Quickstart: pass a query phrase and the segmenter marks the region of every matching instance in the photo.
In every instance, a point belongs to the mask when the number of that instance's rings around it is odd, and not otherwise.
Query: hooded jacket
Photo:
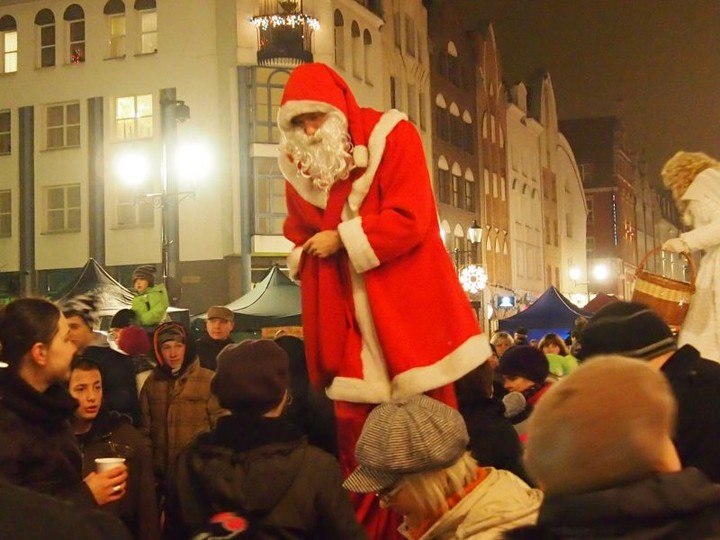
[[[180,454],[171,490],[169,514],[175,538],[182,538],[187,532],[199,529],[215,515],[224,512],[241,512],[257,525],[274,531],[273,538],[294,539],[352,540],[366,538],[365,532],[356,521],[348,494],[341,486],[342,479],[337,461],[324,451],[309,445],[297,429],[282,418],[251,417],[233,414],[220,419],[215,430],[197,437],[189,447]]]
[[[131,308],[136,314],[138,323],[143,326],[151,326],[159,324],[164,318],[169,305],[169,301],[166,289],[164,284],[160,283],[146,289],[141,293],[138,294],[132,299]]]
[[[155,353],[158,364],[146,380],[140,394],[141,419],[140,428],[145,435],[149,436],[152,443],[154,469],[157,476],[164,480],[169,464],[173,462],[180,450],[199,433],[212,429],[220,416],[227,414],[227,410],[221,408],[216,397],[211,393],[210,384],[214,372],[200,367],[193,341],[188,339],[188,332],[182,324],[170,322],[160,325],[155,331],[154,340]],[[172,326],[183,335],[186,348],[183,363],[179,371],[175,374],[164,361],[157,340],[157,335]]]

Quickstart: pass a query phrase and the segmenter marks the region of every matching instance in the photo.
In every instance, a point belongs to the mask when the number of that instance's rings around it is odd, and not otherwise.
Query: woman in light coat
[[[666,251],[683,252],[705,251],[699,266],[696,282],[696,291],[693,296],[688,313],[679,333],[679,345],[689,344],[698,349],[704,358],[720,363],[720,162],[700,152],[681,152],[676,153],[664,166],[662,172],[664,183],[671,191],[684,223],[693,229],[665,242],[662,247]]]

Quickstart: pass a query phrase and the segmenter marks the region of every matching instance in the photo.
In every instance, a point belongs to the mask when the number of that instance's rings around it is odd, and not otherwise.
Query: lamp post
[[[179,203],[188,198],[194,198],[195,191],[179,191],[177,180],[178,176],[193,180],[209,171],[209,153],[199,145],[187,145],[179,152],[177,146],[177,124],[187,121],[190,117],[190,110],[184,101],[176,99],[175,88],[160,90],[161,143],[160,156],[160,191],[147,193],[136,197],[137,202],[150,204],[161,211],[160,231],[161,237],[161,265],[163,281],[171,301],[179,299],[179,289],[171,276],[175,275],[177,270],[176,265],[179,261],[179,228],[178,209]],[[135,151],[128,151],[118,154],[115,165],[116,172],[123,182],[129,185],[143,185],[151,175],[148,155]],[[171,169],[177,169],[178,173],[172,173]]]
[[[485,328],[484,291],[488,279],[484,268],[476,263],[477,255],[477,251],[476,246],[482,241],[482,229],[475,219],[467,230],[467,239],[474,248],[469,250],[461,250],[455,247],[454,254],[455,266],[459,281],[464,290],[469,296],[469,300],[476,313],[477,319]],[[467,253],[471,254],[471,263],[461,267],[461,255],[464,255],[467,262]],[[477,295],[479,299],[475,298]]]

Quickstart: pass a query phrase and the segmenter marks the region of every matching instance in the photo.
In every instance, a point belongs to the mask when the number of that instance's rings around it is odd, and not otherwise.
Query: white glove
[[[662,250],[667,251],[678,253],[684,252],[688,252],[689,249],[685,241],[680,238],[674,238],[666,241],[662,246]]]

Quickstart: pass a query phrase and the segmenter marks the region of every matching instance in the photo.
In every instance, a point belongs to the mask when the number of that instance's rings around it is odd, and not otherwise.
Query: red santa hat
[[[293,70],[285,87],[278,115],[278,126],[280,130],[287,132],[293,129],[292,119],[300,114],[316,112],[338,112],[346,119],[353,146],[352,156],[355,166],[362,168],[367,167],[368,161],[367,136],[365,132],[360,109],[349,87],[342,77],[328,66],[320,63],[301,64]]]

